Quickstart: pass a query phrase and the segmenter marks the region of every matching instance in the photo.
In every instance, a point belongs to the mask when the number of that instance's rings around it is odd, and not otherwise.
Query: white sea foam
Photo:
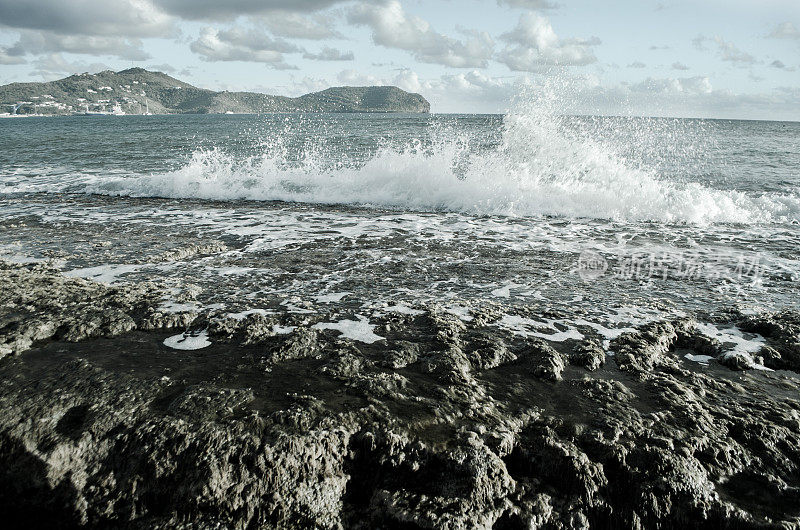
[[[252,309],[240,312],[234,313],[228,313],[226,317],[239,321],[243,320],[249,316],[249,315],[256,314],[264,316],[275,314],[276,312],[272,310],[260,309]]]
[[[384,307],[383,310],[387,312],[391,312],[415,316],[419,315],[424,314],[424,311],[414,309],[402,303],[398,303],[391,306]]]
[[[139,271],[142,267],[141,265],[127,264],[109,264],[92,267],[76,269],[64,272],[63,274],[68,277],[74,277],[83,278],[102,283],[111,284],[118,283],[124,275]]]
[[[334,293],[321,294],[314,297],[318,303],[332,303],[339,302],[348,295],[353,294],[350,292],[338,292]]]
[[[697,326],[700,331],[707,336],[716,339],[722,343],[723,351],[722,356],[726,358],[737,357],[743,359],[750,368],[767,371],[772,371],[756,361],[753,356],[767,343],[763,336],[756,334],[750,334],[747,338],[744,333],[738,329],[734,327],[723,329],[718,329],[715,325],[706,323],[699,323]]]
[[[568,340],[580,340],[584,339],[584,335],[568,322],[564,320],[546,319],[539,321],[516,315],[504,315],[500,320],[496,322],[497,326],[508,330],[517,335],[528,337],[535,337],[545,339],[554,342],[562,342]],[[567,329],[559,329],[563,327]]]
[[[188,332],[170,337],[164,340],[163,344],[170,348],[178,350],[196,350],[205,348],[211,345],[213,343],[209,340],[207,331],[202,331],[200,332]]]
[[[420,128],[417,138],[407,138],[405,146],[383,146],[367,158],[348,158],[347,147],[327,142],[324,134],[307,136],[307,148],[292,144],[293,129],[270,134],[260,147],[260,154],[235,154],[224,147],[196,150],[178,170],[145,175],[118,170],[80,171],[55,167],[22,171],[0,172],[4,181],[0,194],[43,191],[91,192],[112,195],[225,200],[252,200],[361,205],[415,211],[447,211],[473,215],[544,216],[686,223],[783,223],[800,221],[800,197],[797,188],[785,187],[781,193],[716,189],[691,180],[691,174],[682,174],[681,149],[694,151],[693,138],[703,138],[702,125],[682,120],[677,130],[664,134],[662,121],[642,120],[627,122],[621,134],[619,121],[598,122],[590,126],[579,126],[559,114],[569,108],[568,80],[561,79],[530,97],[520,97],[502,121],[502,134],[496,145],[476,147],[466,129]],[[664,164],[664,159],[677,160],[677,164]],[[687,146],[679,147],[679,143],[688,137]]]
[[[373,332],[375,326],[370,324],[368,318],[357,314],[357,320],[353,320],[345,319],[335,323],[317,323],[312,328],[324,330],[335,330],[341,332],[341,337],[370,344],[385,339]]]

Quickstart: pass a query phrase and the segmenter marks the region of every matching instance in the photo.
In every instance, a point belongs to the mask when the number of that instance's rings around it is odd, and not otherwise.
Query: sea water
[[[0,121],[0,258],[21,262],[49,261],[67,274],[109,283],[153,281],[168,291],[162,310],[212,311],[241,318],[253,313],[309,318],[340,309],[340,323],[314,324],[370,341],[381,339],[368,323],[373,315],[390,312],[412,314],[431,302],[467,321],[488,310],[498,328],[557,341],[598,336],[607,342],[642,322],[688,314],[709,322],[715,313],[735,309],[743,312],[796,308],[800,273],[800,123],[566,116],[530,98],[518,101],[506,115],[428,115],[312,114],[55,117]],[[733,332],[729,341],[747,351],[748,341]],[[513,308],[535,309],[536,318],[514,314]],[[708,331],[720,340],[727,330]]]

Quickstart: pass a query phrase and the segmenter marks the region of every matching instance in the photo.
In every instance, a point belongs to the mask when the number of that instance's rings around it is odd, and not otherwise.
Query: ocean
[[[733,309],[742,313],[797,308],[797,282],[800,277],[800,123],[564,116],[530,105],[518,104],[505,115],[281,115],[92,116],[0,120],[0,258],[16,262],[49,261],[65,274],[111,284],[152,282],[175,295],[163,299],[163,311],[197,310],[240,318],[253,313],[286,316],[286,326],[332,312],[357,323],[348,332],[361,339],[375,332],[370,323],[375,314],[413,312],[416,303],[433,303],[467,321],[501,305],[534,311],[540,318],[494,313],[489,324],[517,334],[556,342],[592,336],[607,342],[643,323],[686,315],[696,318],[707,334],[741,353],[756,352],[764,339],[714,325],[716,315]]]

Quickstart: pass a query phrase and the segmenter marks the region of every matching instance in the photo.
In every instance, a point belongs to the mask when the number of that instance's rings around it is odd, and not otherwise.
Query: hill
[[[425,113],[430,112],[430,104],[421,95],[409,93],[392,86],[356,87],[336,87],[295,98],[248,92],[220,92],[199,88],[160,72],[149,71],[141,68],[133,68],[117,72],[105,71],[94,74],[77,74],[56,81],[41,83],[16,83],[0,86],[0,112],[34,113],[59,115],[86,112],[123,112],[129,114],[140,114],[148,111],[154,114],[306,112],[392,112]]]

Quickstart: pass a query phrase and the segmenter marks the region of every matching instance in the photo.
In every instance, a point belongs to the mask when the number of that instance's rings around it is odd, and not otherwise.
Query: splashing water
[[[675,138],[656,129],[665,127],[664,121],[640,119],[623,123],[611,119],[592,125],[558,114],[565,96],[553,82],[536,92],[529,90],[519,97],[502,122],[502,134],[494,146],[476,148],[474,140],[456,127],[428,126],[422,135],[395,146],[383,145],[361,161],[346,160],[342,146],[326,143],[324,134],[298,146],[289,146],[289,130],[280,131],[267,141],[261,153],[244,155],[213,147],[195,150],[188,162],[177,170],[124,177],[110,174],[85,183],[82,191],[125,196],[297,202],[356,205],[417,211],[444,211],[480,215],[526,216],[554,216],[677,223],[795,223],[800,217],[800,198],[797,193],[716,189],[705,182],[686,180],[663,162],[668,156],[679,160],[687,154],[677,147],[679,138],[689,149],[703,138],[703,122],[677,121],[681,124],[672,132]]]

